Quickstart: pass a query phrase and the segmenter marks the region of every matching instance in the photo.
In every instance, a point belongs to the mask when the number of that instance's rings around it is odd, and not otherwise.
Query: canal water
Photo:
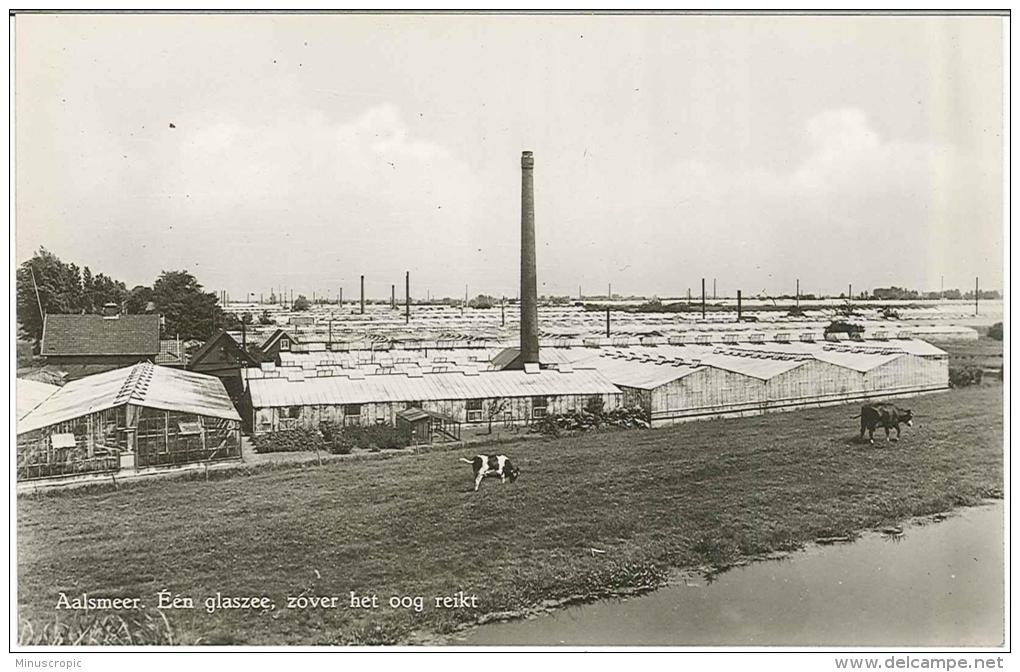
[[[606,600],[562,609],[527,620],[484,625],[463,634],[449,644],[503,646],[603,645],[608,646],[997,646],[1004,641],[1004,567],[1003,502],[959,510],[940,522],[906,525],[898,538],[871,531],[854,543],[812,547],[780,560],[757,562],[722,573],[709,583],[706,579],[678,578],[666,587],[643,596]]]

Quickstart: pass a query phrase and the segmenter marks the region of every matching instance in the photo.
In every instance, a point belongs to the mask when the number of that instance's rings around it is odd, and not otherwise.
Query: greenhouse
[[[17,422],[17,476],[19,480],[192,464],[240,457],[240,419],[221,381],[216,377],[143,363],[80,379],[60,388]]]

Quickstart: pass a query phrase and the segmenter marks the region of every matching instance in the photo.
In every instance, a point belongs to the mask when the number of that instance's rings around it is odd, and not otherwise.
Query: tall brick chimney
[[[524,151],[521,158],[522,178],[521,209],[521,267],[520,364],[539,363],[538,321],[537,314],[537,281],[534,206],[533,177],[534,159],[531,151]]]

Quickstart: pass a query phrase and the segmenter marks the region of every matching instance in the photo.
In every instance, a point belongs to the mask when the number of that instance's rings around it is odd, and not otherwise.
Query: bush
[[[591,399],[583,410],[545,416],[531,426],[531,431],[548,436],[557,436],[564,431],[585,431],[607,427],[626,429],[651,427],[645,413],[639,408],[619,408],[606,412],[601,409],[604,403],[601,399]]]
[[[310,429],[293,429],[291,430],[282,430],[259,436],[254,437],[254,448],[257,453],[288,452],[321,450],[325,450],[327,446],[325,441],[318,431]]]
[[[968,366],[958,367],[950,367],[949,372],[949,383],[951,388],[957,388],[980,384],[983,377],[983,371],[980,367]]]
[[[990,327],[987,333],[988,337],[996,340],[1003,341],[1003,322],[998,322],[1000,323],[996,323]]]
[[[859,334],[864,332],[864,328],[862,325],[856,324],[841,320],[833,320],[825,329],[824,334],[837,333]]]
[[[335,422],[324,422],[320,424],[320,429],[328,450],[335,454],[349,454],[354,448],[373,449],[398,449],[410,445],[411,440],[410,427],[406,425],[395,427],[385,424],[368,425],[364,426],[358,425],[343,426]]]

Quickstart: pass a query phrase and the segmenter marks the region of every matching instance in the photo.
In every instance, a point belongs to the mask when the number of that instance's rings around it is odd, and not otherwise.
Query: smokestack
[[[796,281],[796,304],[795,304],[799,309],[799,297],[800,293],[799,286],[799,277]]]
[[[979,279],[977,276],[975,279],[975,315],[979,315],[979,308],[978,304],[979,298]]]
[[[742,292],[738,288],[737,293],[737,322],[740,322],[741,318],[742,308]]]
[[[611,317],[610,308],[606,307],[606,336],[608,339],[611,335]]]
[[[521,277],[520,360],[522,364],[539,363],[538,322],[537,317],[537,281],[533,178],[534,159],[531,151],[524,151],[521,157],[522,179],[521,208]]]
[[[409,271],[405,271],[405,323],[409,323],[410,313],[410,290]]]
[[[395,297],[395,284],[391,284],[391,310],[395,310],[396,308]]]
[[[706,315],[706,289],[705,278],[701,278],[701,285],[702,293],[701,308],[702,318],[704,319]]]
[[[360,313],[363,314],[365,313],[365,307],[364,284],[364,275],[360,275]]]

